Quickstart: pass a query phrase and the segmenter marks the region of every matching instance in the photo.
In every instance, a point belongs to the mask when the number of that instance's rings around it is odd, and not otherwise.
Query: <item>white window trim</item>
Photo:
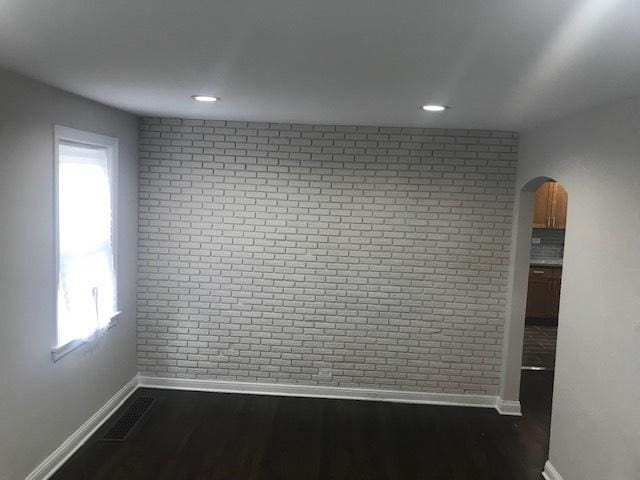
[[[54,125],[54,197],[53,201],[54,209],[54,303],[55,307],[53,345],[51,352],[52,361],[56,362],[81,346],[93,341],[101,336],[100,330],[87,339],[79,339],[73,340],[63,345],[58,345],[57,308],[59,280],[59,207],[58,202],[59,180],[59,143],[63,141],[85,145],[89,145],[107,149],[108,165],[112,196],[112,238],[114,265],[116,284],[115,294],[117,307],[119,307],[119,297],[118,293],[119,287],[118,254],[118,181],[118,138],[111,137],[63,126]],[[103,332],[109,330],[118,323],[122,311],[116,311],[112,316],[107,327]]]

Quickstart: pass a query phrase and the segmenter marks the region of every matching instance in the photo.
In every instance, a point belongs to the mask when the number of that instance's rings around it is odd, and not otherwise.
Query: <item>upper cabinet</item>
[[[550,210],[551,205],[550,196],[551,186],[553,182],[546,182],[538,188],[536,192],[533,222],[533,228],[549,228]]]
[[[558,182],[553,182],[552,192],[551,217],[551,228],[562,229],[566,228],[567,209],[568,197],[566,190]]]
[[[567,192],[559,183],[550,181],[543,184],[536,192],[536,196],[533,221],[533,228],[565,229],[566,225],[567,201]]]

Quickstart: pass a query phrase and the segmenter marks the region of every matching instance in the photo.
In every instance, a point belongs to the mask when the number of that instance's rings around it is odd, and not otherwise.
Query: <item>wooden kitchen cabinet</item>
[[[566,229],[566,224],[567,204],[568,198],[566,190],[560,184],[556,182],[549,181],[544,183],[536,192],[533,222],[533,228]]]
[[[535,201],[533,223],[533,228],[548,228],[549,222],[550,200],[550,187],[553,182],[546,182],[537,189],[535,196]]]
[[[552,189],[553,190],[552,195],[550,216],[551,218],[551,228],[558,229],[566,229],[566,224],[568,197],[566,190],[558,183],[554,181]]]
[[[531,267],[530,270],[528,288],[526,314],[526,318],[551,319],[557,319],[559,308],[561,280],[561,275],[562,269],[559,267]]]

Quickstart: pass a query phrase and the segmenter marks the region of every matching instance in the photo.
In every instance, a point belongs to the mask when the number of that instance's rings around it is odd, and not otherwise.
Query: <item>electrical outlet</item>
[[[319,379],[330,380],[331,380],[332,376],[332,369],[330,368],[319,368],[317,376]]]
[[[541,242],[541,238],[537,237],[533,237],[532,240],[532,244],[540,244]]]

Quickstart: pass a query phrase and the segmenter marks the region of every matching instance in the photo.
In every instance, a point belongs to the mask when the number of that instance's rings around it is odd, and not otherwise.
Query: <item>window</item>
[[[115,222],[117,139],[63,127],[55,126],[56,187],[55,192],[56,217],[57,301],[56,346],[53,351],[54,360],[63,356],[99,332],[107,328],[118,314],[115,254],[116,250],[114,230]]]

